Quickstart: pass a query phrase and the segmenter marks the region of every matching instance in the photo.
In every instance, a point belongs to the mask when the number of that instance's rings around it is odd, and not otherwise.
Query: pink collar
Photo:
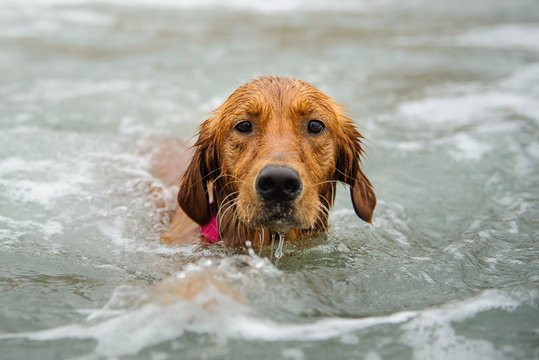
[[[215,204],[216,203],[212,202],[208,205],[210,206],[211,217],[209,222],[203,226],[200,226],[200,233],[211,242],[215,243],[219,241],[219,237],[218,226],[215,213]]]

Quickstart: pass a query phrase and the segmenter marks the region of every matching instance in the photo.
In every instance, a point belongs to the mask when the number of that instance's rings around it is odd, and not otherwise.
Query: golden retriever
[[[292,241],[316,235],[328,229],[328,215],[334,201],[336,184],[340,182],[349,185],[353,208],[360,218],[370,223],[376,203],[376,197],[369,181],[362,171],[360,164],[363,155],[362,136],[340,106],[319,90],[306,82],[286,77],[260,77],[243,85],[233,92],[227,100],[213,112],[213,116],[202,123],[197,140],[192,149],[188,166],[178,151],[178,159],[162,159],[157,176],[164,179],[175,171],[183,174],[179,183],[178,208],[174,213],[167,231],[162,236],[163,242],[171,244],[182,244],[199,238],[206,242],[222,241],[227,247],[243,247],[249,240],[254,247],[268,244],[275,233],[286,234],[285,241]]]

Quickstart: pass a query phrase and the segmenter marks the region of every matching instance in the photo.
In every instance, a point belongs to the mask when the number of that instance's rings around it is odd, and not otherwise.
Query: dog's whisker
[[[223,236],[229,232],[229,230],[228,226],[230,223],[233,217],[234,216],[229,216],[228,218],[223,221],[220,222],[220,225],[218,231],[219,231],[219,235],[220,237]]]
[[[315,214],[316,218],[315,226],[317,221],[320,225],[321,226],[325,228],[325,222],[322,217],[321,218],[320,212],[324,212],[323,211],[320,207],[320,202],[318,208],[319,211]],[[314,225],[310,230],[311,232],[314,231]]]
[[[232,183],[243,183],[243,184],[247,183],[246,181],[236,176],[229,174],[225,174],[221,173],[214,181],[215,181],[222,178],[229,177],[233,179],[234,179],[234,182]]]
[[[217,217],[218,223],[221,226],[223,226],[223,220],[227,214],[234,206],[235,205],[233,200],[231,200],[221,208],[216,217]]]
[[[337,180],[325,180],[327,181],[323,181],[313,184],[314,188],[315,187],[322,185],[330,183],[329,184],[337,185],[340,182]]]
[[[219,235],[220,237],[224,230],[225,231],[228,224],[232,218],[229,215],[227,220],[226,217],[229,211],[235,207],[236,203],[236,198],[234,198],[220,206],[217,216],[218,222],[218,227]]]
[[[239,194],[239,191],[234,191],[236,192],[233,192],[227,195],[221,202],[222,206],[226,205],[227,204],[227,200],[228,198],[237,194]]]
[[[219,220],[223,219],[228,212],[235,206],[235,198],[230,200],[229,201],[221,206],[217,216]]]
[[[319,205],[323,207],[326,212],[326,215],[329,215],[330,210],[331,206],[331,202],[324,196],[320,194],[319,197],[323,200],[325,201],[325,205],[322,201],[319,201]]]
[[[230,225],[232,225],[233,230],[234,228],[234,233],[236,237],[240,238],[244,237],[245,228],[241,228],[242,231],[239,230],[240,226],[240,220],[239,222],[238,215],[234,212],[232,212],[225,221],[222,226],[224,230],[227,230]],[[235,198],[234,200],[227,210],[227,212],[231,209],[236,207],[236,203]]]

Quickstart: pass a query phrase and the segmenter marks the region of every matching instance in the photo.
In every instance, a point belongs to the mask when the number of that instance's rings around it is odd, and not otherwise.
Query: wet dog
[[[353,208],[360,218],[370,223],[376,203],[376,199],[372,186],[360,167],[363,152],[361,135],[339,105],[315,87],[303,81],[285,77],[261,77],[240,87],[220,106],[213,112],[213,116],[202,123],[197,140],[190,153],[190,158],[179,183],[178,208],[174,213],[167,231],[161,236],[165,243],[179,244],[200,238],[206,242],[222,241],[226,246],[243,247],[248,240],[255,246],[269,243],[274,233],[286,234],[285,241],[291,241],[314,236],[328,229],[328,216],[334,201],[336,184],[340,182],[349,185]],[[171,166],[184,167],[185,161],[168,161],[157,176],[170,178]]]

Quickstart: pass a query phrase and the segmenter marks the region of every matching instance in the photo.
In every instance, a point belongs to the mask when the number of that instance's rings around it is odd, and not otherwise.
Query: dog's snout
[[[282,202],[291,201],[297,198],[300,194],[302,190],[302,183],[298,172],[292,168],[287,166],[283,166],[267,165],[260,171],[256,181],[255,187],[257,192],[263,200]]]

